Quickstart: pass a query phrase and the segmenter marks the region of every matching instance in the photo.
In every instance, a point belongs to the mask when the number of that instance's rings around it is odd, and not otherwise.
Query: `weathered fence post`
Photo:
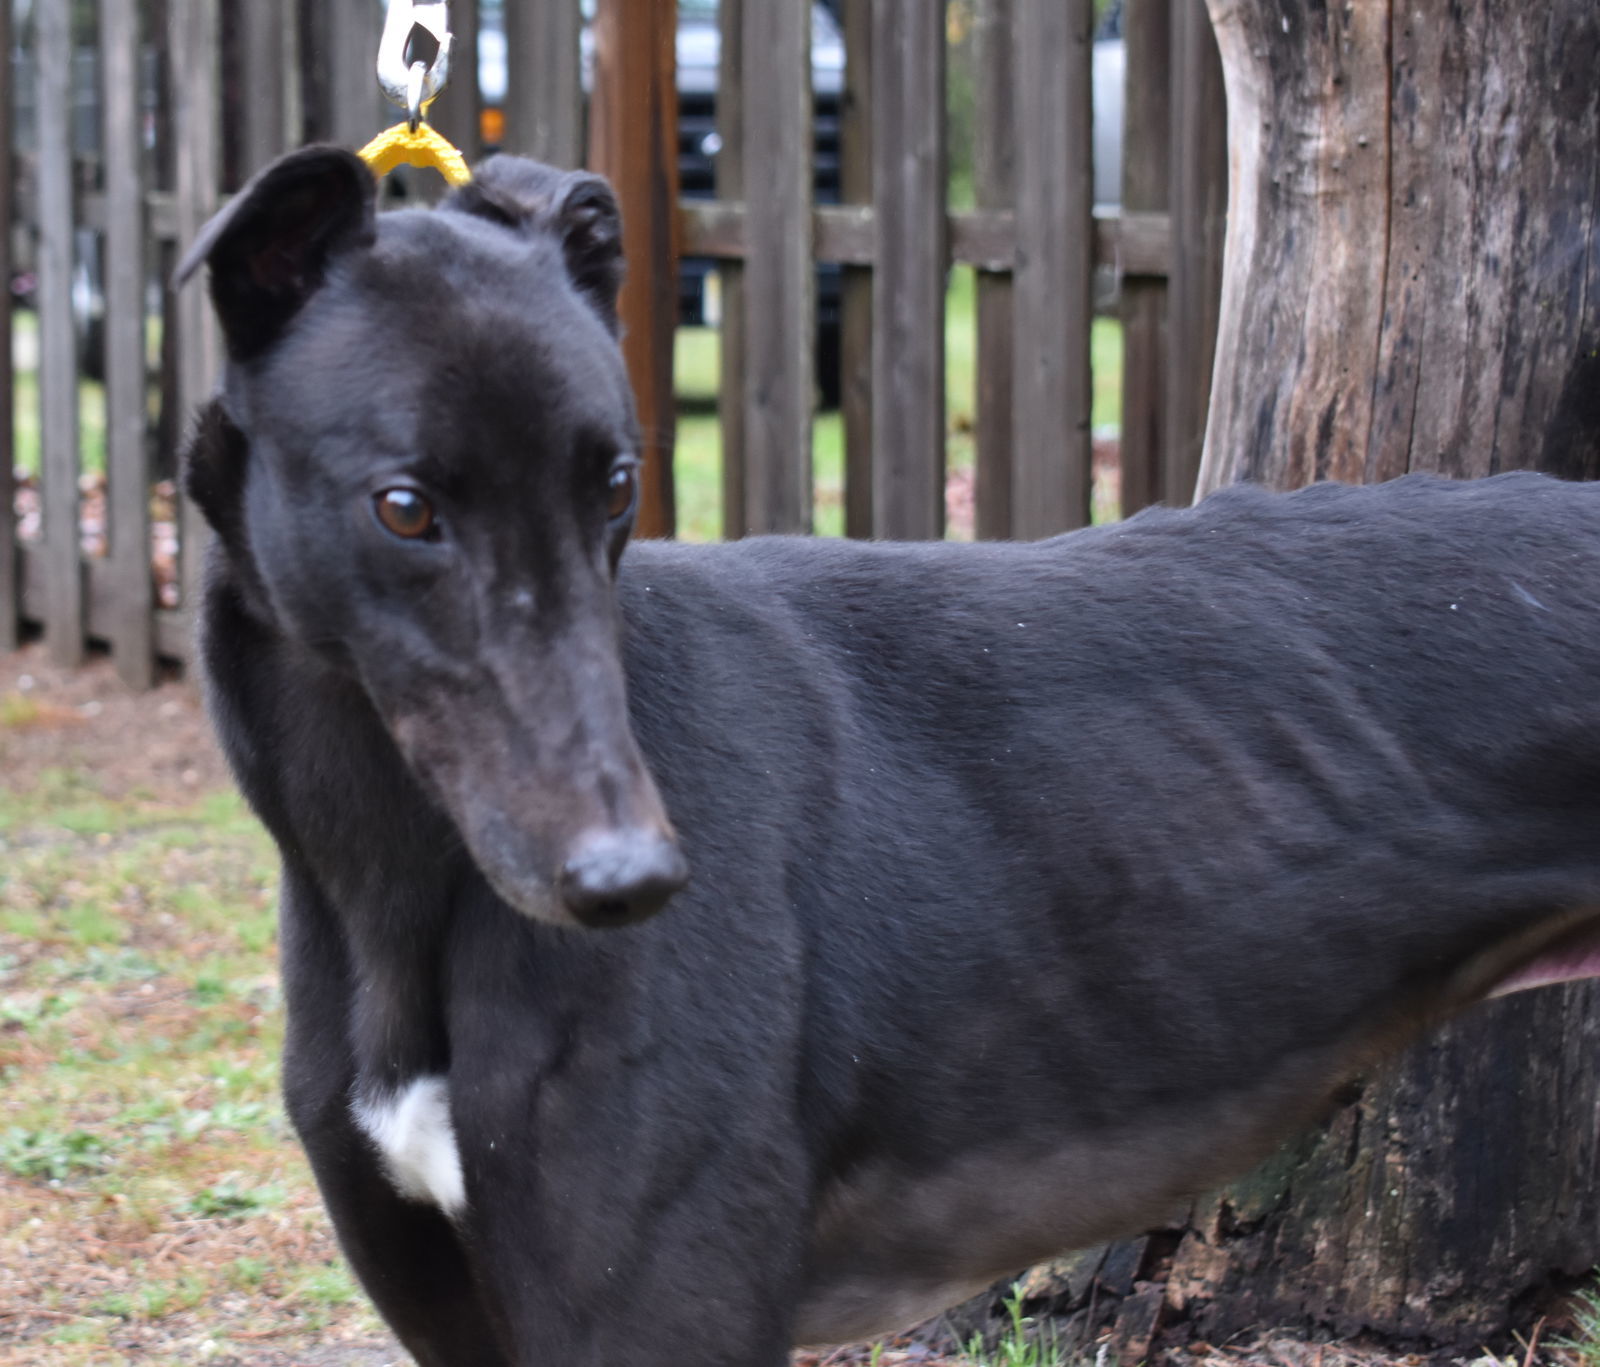
[[[1092,389],[1089,340],[1093,314],[1092,38],[1094,18],[1092,0],[1013,0],[1016,149],[1016,244],[1014,374],[1015,455],[1012,473],[1012,536],[1034,539],[1088,524],[1090,518]]]
[[[624,354],[635,394],[646,457],[637,534],[664,537],[674,530],[673,469],[673,336],[676,320],[676,256],[677,170],[675,72],[676,0],[599,0],[594,23],[594,74],[590,121],[590,167],[611,179],[622,207],[625,256],[629,264],[620,299]]]
[[[6,97],[0,100],[0,281],[5,286],[0,298],[0,370],[7,378],[0,390],[0,650],[12,650],[18,645],[20,613],[13,472],[15,467],[12,331],[11,265],[14,171],[12,152],[11,107],[8,78]],[[11,5],[0,3],[0,53],[9,64],[11,50]]]
[[[139,8],[135,0],[100,0],[103,135],[106,213],[104,293],[105,323],[107,521],[112,579],[110,634],[116,668],[129,687],[148,688],[154,680],[154,606],[150,538],[150,476],[146,445],[145,259],[143,150],[140,137],[138,56],[140,48]]]
[[[1165,428],[1166,454],[1160,487],[1163,500],[1180,505],[1195,497],[1208,414],[1220,301],[1224,234],[1226,222],[1228,109],[1224,98],[1222,71],[1204,0],[1172,0],[1172,119],[1169,205],[1172,265],[1168,295],[1169,321]]]
[[[44,534],[45,609],[46,638],[53,660],[68,667],[81,663],[85,649],[85,611],[79,525],[79,439],[78,380],[71,298],[74,245],[73,178],[71,138],[71,7],[58,3],[41,5],[36,12],[38,164],[38,292],[42,526]]]
[[[874,199],[876,214],[873,311],[875,331],[873,371],[873,515],[875,536],[902,539],[936,538],[943,533],[945,453],[944,380],[945,269],[947,260],[945,108],[946,35],[943,4],[877,4],[873,8],[872,53]]]
[[[388,109],[376,83],[375,62],[383,15],[371,0],[301,0],[305,38],[315,78],[316,99],[308,99],[309,135],[359,149],[379,131]]]
[[[1167,331],[1168,279],[1128,274],[1121,280],[1121,314],[1123,331],[1122,425],[1120,434],[1121,514],[1125,517],[1156,502],[1187,503],[1193,494],[1189,488],[1170,493],[1163,486],[1166,443],[1166,390],[1169,359]],[[1124,102],[1122,213],[1164,213],[1168,210],[1171,157],[1171,0],[1125,0],[1124,27],[1127,82]]]
[[[298,29],[292,8],[277,0],[234,0],[241,63],[238,117],[240,122],[238,144],[240,183],[298,141],[300,117],[296,74],[299,58]]]
[[[741,104],[743,136],[742,177],[747,214],[747,256],[743,273],[743,331],[745,355],[744,470],[745,530],[752,532],[802,532],[811,530],[811,432],[814,318],[812,299],[814,271],[809,233],[796,228],[810,223],[812,204],[812,119],[809,6],[758,2],[744,7],[742,36],[746,87]]]
[[[178,241],[187,246],[218,207],[219,145],[218,56],[216,0],[169,0],[168,46],[175,153],[174,209]],[[220,361],[220,339],[205,289],[196,288],[180,291],[174,311],[178,326],[177,400],[185,429],[196,408],[210,397]],[[185,613],[192,614],[199,599],[203,551],[209,531],[198,508],[182,499],[179,514],[180,596]]]
[[[482,102],[479,81],[478,37],[479,9],[477,0],[451,0],[450,15],[452,38],[449,82],[429,110],[429,121],[460,150],[470,165],[480,156]],[[425,181],[425,193],[431,196],[443,192],[443,183],[437,176]],[[377,36],[375,32],[373,39],[374,58]]]
[[[719,262],[721,296],[718,407],[722,463],[722,534],[728,540],[747,535],[745,436],[746,321],[743,260]],[[744,197],[744,133],[743,28],[744,0],[719,0],[718,15],[720,45],[715,128],[720,142],[715,162],[715,188],[719,200],[741,202]]]
[[[508,59],[504,146],[507,150],[566,168],[578,167],[582,160],[582,106],[580,46],[581,12],[576,0],[505,0],[505,31]]]
[[[873,534],[873,394],[872,389],[873,273],[870,267],[844,265],[842,269],[840,309],[840,394],[844,447],[844,527],[846,535],[860,539]],[[873,192],[872,0],[844,0],[843,21],[846,61],[840,116],[841,202],[846,205],[870,206]]]
[[[976,404],[975,533],[983,539],[1008,539],[1012,533],[1012,474],[1014,461],[1015,321],[1014,284],[1011,271],[976,271]],[[1017,130],[1013,93],[1013,0],[977,0],[973,41],[977,119],[974,165],[974,195],[979,210],[1004,211],[1014,203]]]

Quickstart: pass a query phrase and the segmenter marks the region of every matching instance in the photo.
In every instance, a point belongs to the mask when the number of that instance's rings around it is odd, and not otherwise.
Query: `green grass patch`
[[[273,1271],[272,1265],[265,1259],[257,1257],[240,1257],[235,1259],[223,1270],[228,1284],[235,1289],[243,1291],[254,1291],[261,1288]]]
[[[107,1341],[110,1325],[107,1320],[83,1318],[67,1323],[47,1334],[43,1341],[54,1346],[69,1346],[102,1344]]]
[[[982,1335],[974,1335],[967,1345],[966,1356],[973,1367],[1069,1367],[1073,1355],[1060,1343],[1052,1325],[1037,1323],[1023,1312],[1021,1293],[1014,1292],[1004,1303],[1006,1319],[999,1333],[987,1339]]]
[[[29,694],[12,692],[0,697],[0,727],[11,728],[24,728],[35,724],[41,719],[41,708],[38,700]]]
[[[109,1165],[104,1138],[85,1130],[52,1131],[12,1128],[0,1135],[0,1166],[19,1177],[42,1178],[58,1182],[78,1172],[99,1172]]]
[[[183,1205],[186,1213],[205,1219],[234,1219],[281,1207],[285,1199],[284,1189],[279,1185],[256,1186],[244,1184],[237,1180],[228,1180],[206,1188],[198,1192]],[[259,1113],[251,1118],[260,1119]]]
[[[60,913],[59,924],[71,941],[88,948],[117,944],[124,934],[122,924],[102,905],[92,902],[84,902],[67,907]]]
[[[1578,1367],[1600,1367],[1600,1270],[1597,1271],[1589,1283],[1575,1294],[1570,1307],[1572,1330],[1568,1336],[1556,1340],[1556,1346],[1566,1350],[1574,1356]]]
[[[361,1293],[349,1270],[341,1263],[329,1263],[309,1270],[300,1278],[295,1293],[299,1299],[310,1305],[333,1307],[345,1305],[356,1299]]]
[[[37,477],[42,465],[40,401],[37,364],[38,346],[38,319],[31,311],[17,310],[12,313],[12,355],[18,359],[12,372],[14,459],[18,469]],[[78,406],[80,467],[84,473],[103,473],[105,469],[106,432],[106,403],[103,383],[80,377]]]

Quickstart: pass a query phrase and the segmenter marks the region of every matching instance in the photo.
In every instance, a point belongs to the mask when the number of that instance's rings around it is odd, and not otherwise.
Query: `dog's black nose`
[[[581,840],[560,874],[558,889],[562,901],[575,920],[590,927],[612,927],[633,923],[656,913],[688,880],[688,867],[672,838],[655,831],[638,830],[600,833]]]

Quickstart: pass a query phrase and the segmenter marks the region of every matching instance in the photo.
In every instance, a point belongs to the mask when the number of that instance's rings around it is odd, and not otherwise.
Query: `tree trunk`
[[[1357,0],[1209,0],[1226,73],[1231,181],[1221,325],[1200,492],[1243,478],[1287,489],[1322,477],[1373,482],[1418,469],[1465,477],[1530,466],[1569,478],[1600,478],[1600,8],[1589,0],[1510,5],[1492,0]],[[1166,1315],[1207,1340],[1273,1324],[1321,1325],[1469,1346],[1531,1314],[1539,1290],[1600,1263],[1600,988],[1545,989],[1478,1009],[1377,1077],[1356,1087],[1327,1125],[1240,1185],[1200,1204],[1177,1245],[1166,1282]]]
[[[1600,10],[1594,0],[1507,4],[1500,0],[1357,0],[1209,0],[1223,62],[1229,114],[1230,198],[1218,355],[1200,491],[1243,478],[1288,488],[1320,478],[1377,481],[1417,469],[1467,477],[1531,466],[1570,478],[1600,478]]]
[[[1165,1286],[1167,1313],[1196,1337],[1218,1343],[1242,1331],[1277,1326],[1327,1328],[1343,1336],[1364,1331],[1470,1349],[1510,1326],[1526,1329],[1544,1308],[1545,1291],[1564,1288],[1600,1261],[1600,990],[1585,985],[1542,990],[1478,1008],[1348,1093],[1324,1128],[1283,1151],[1244,1182],[1197,1204],[1190,1226],[1182,1234]]]

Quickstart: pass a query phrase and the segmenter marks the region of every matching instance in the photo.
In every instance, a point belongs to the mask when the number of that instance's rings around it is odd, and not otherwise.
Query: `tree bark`
[[[1222,54],[1229,111],[1230,203],[1217,360],[1200,492],[1243,478],[1289,488],[1315,479],[1382,480],[1416,469],[1466,477],[1531,466],[1570,478],[1600,478],[1600,8],[1590,0],[1511,5],[1495,0],[1358,0],[1208,0]]]
[[[1244,1182],[1198,1203],[1174,1255],[1165,1288],[1167,1312],[1197,1338],[1220,1343],[1238,1333],[1276,1326],[1327,1329],[1344,1336],[1370,1330],[1392,1337],[1471,1349],[1511,1326],[1527,1329],[1545,1306],[1547,1291],[1566,1288],[1600,1261],[1600,1102],[1600,990],[1583,985],[1535,992],[1478,1008],[1348,1093],[1326,1126],[1283,1151]]]
[[[1567,478],[1600,478],[1600,5],[1588,0],[1509,5],[1491,0],[1208,0],[1222,53],[1229,110],[1230,198],[1220,335],[1199,492],[1245,478],[1285,489],[1323,478],[1376,482],[1418,469],[1465,477],[1530,466]],[[1600,988],[1581,986],[1537,992],[1478,1009],[1349,1095],[1324,1129],[1276,1158],[1250,1180],[1200,1204],[1176,1244],[1165,1286],[1166,1315],[1207,1340],[1266,1325],[1315,1325],[1469,1346],[1531,1314],[1541,1289],[1600,1263]]]

